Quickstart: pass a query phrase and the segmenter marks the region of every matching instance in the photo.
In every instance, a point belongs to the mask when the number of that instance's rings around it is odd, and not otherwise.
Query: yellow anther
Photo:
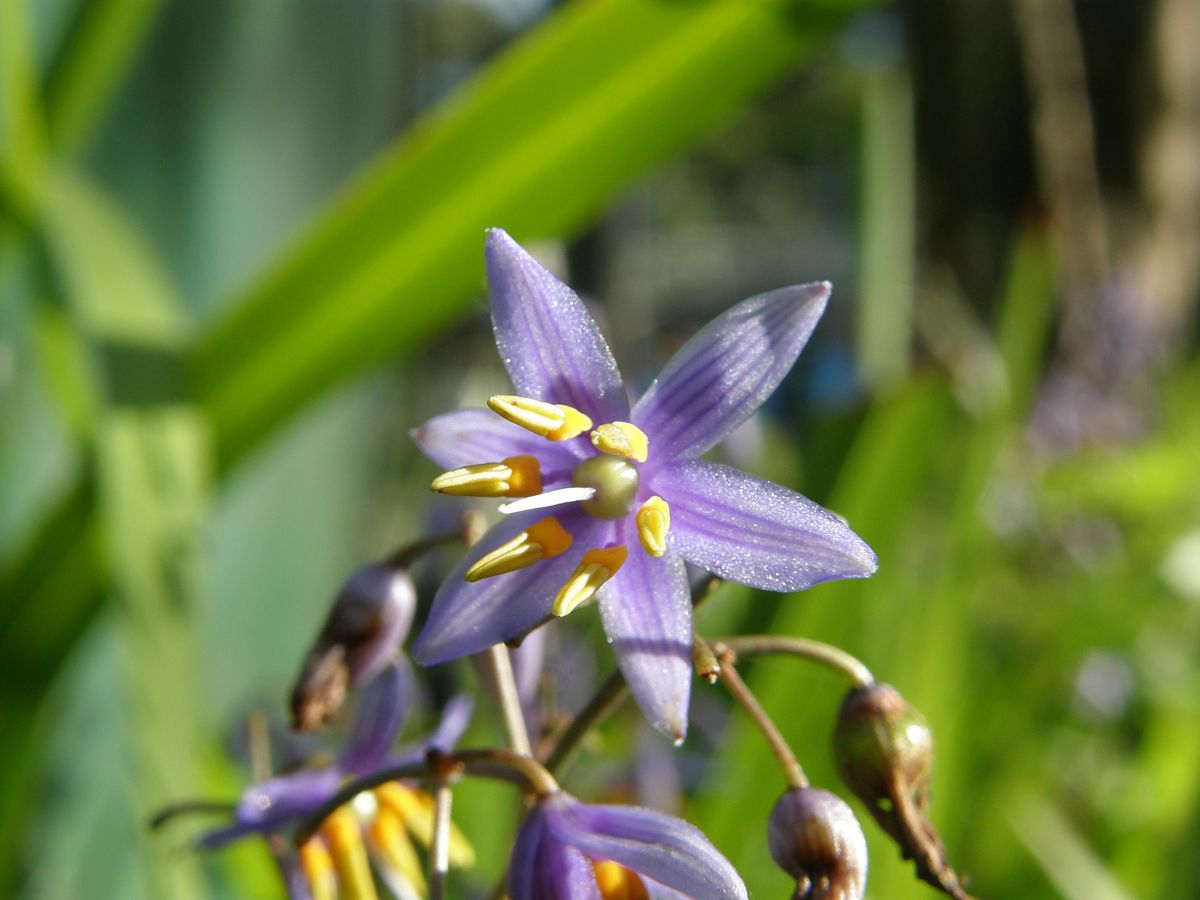
[[[488,407],[507,420],[551,441],[561,441],[578,436],[592,427],[592,420],[583,413],[569,406],[512,395],[496,395],[488,399]]]
[[[468,466],[448,471],[434,479],[430,488],[437,492],[460,496],[485,497],[524,497],[541,493],[542,486],[538,461],[532,456],[524,455],[508,458],[499,463],[487,463]]]
[[[471,582],[519,570],[544,559],[549,559],[566,551],[574,540],[553,515],[540,520],[512,539],[479,559],[464,574],[465,579]]]
[[[405,785],[399,782],[387,782],[374,790],[381,809],[399,817],[408,833],[427,848],[432,843],[434,812],[434,799],[428,793]],[[450,823],[449,860],[452,866],[465,868],[473,865],[475,860],[475,850],[457,826]]]
[[[666,550],[666,539],[670,525],[670,513],[668,503],[658,496],[653,496],[644,502],[636,514],[636,523],[641,544],[647,554],[656,557],[662,557]]]
[[[648,900],[649,894],[644,882],[639,875],[615,862],[606,860],[593,863],[597,883],[601,897],[605,900]]]
[[[648,455],[648,438],[637,426],[627,422],[615,421],[600,426],[591,433],[591,441],[596,448],[603,453],[634,460],[638,462],[645,462]]]
[[[426,885],[422,865],[401,816],[388,807],[379,803],[367,834],[377,856],[389,866],[421,896],[426,895]]]
[[[335,867],[340,895],[353,900],[378,900],[359,823],[350,806],[342,806],[329,815],[321,826],[321,833],[327,844]]]
[[[323,840],[317,836],[305,842],[299,849],[298,854],[300,867],[309,886],[313,900],[337,900],[337,883],[333,860]]]
[[[552,610],[555,616],[565,616],[594,595],[604,583],[613,577],[627,558],[627,550],[624,544],[612,547],[591,550],[585,553],[579,565],[571,577],[558,592]]]

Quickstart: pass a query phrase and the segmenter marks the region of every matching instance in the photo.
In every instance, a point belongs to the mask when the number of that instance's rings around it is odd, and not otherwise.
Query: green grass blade
[[[230,306],[230,312],[199,340],[192,363],[198,391],[214,424],[220,466],[232,464],[324,390],[448,324],[482,283],[482,230],[501,224],[522,238],[576,231],[621,187],[711,125],[723,113],[799,61],[855,4],[810,4],[801,15],[791,3],[772,1],[695,4],[641,0],[615,0],[567,5],[412,131],[322,216],[283,261]]]
[[[84,145],[91,135],[130,66],[161,5],[161,0],[88,0],[78,5],[77,16],[48,74],[46,84],[48,128],[52,145],[60,153],[70,154]]]

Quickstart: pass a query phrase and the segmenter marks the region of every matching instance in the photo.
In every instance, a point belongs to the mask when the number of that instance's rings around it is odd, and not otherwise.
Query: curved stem
[[[795,755],[777,727],[737,672],[732,654],[718,646],[715,651],[721,663],[718,676],[734,699],[745,711],[765,738],[779,764],[790,787],[799,788],[806,787],[809,783]]]
[[[856,687],[866,687],[875,683],[875,679],[866,665],[849,653],[835,646],[814,640],[789,636],[753,635],[713,639],[709,642],[720,656],[722,648],[726,648],[738,657],[777,654],[798,656],[821,664],[845,677]]]
[[[507,749],[488,748],[464,750],[451,754],[431,753],[427,760],[382,769],[346,783],[328,799],[301,819],[297,826],[294,841],[299,846],[309,839],[332,812],[353,800],[358,794],[391,781],[409,779],[432,779],[448,780],[461,774],[507,781],[539,795],[553,794],[560,789],[551,773],[535,760]]]

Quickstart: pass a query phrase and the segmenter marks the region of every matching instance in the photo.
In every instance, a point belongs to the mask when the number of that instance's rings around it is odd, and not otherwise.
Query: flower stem
[[[502,748],[462,750],[452,754],[431,753],[426,760],[382,769],[346,783],[327,800],[299,821],[294,838],[296,844],[301,845],[310,838],[331,813],[352,800],[360,793],[391,781],[410,779],[449,781],[461,775],[504,780],[542,796],[557,792],[559,787],[552,774],[533,758]]]
[[[572,757],[589,730],[615,710],[627,697],[628,689],[623,676],[619,670],[614,670],[602,684],[585,706],[562,731],[544,761],[545,768],[552,773],[561,769]]]
[[[777,654],[798,656],[821,664],[845,677],[856,687],[868,687],[876,682],[867,666],[855,657],[838,647],[818,641],[798,637],[765,635],[752,635],[715,639],[710,642],[719,655],[722,648],[726,648],[737,657]]]
[[[508,745],[514,751],[526,756],[532,756],[530,740],[515,681],[508,646],[496,643],[478,656],[485,673],[485,678],[498,703],[502,717]]]
[[[718,676],[734,699],[749,716],[766,740],[777,760],[790,787],[799,788],[806,787],[809,783],[795,755],[777,727],[737,672],[735,665],[735,655],[725,646],[717,645],[711,649],[720,662]]]
[[[429,900],[444,900],[449,863],[450,828],[453,793],[451,784],[445,780],[439,780],[434,792],[434,818],[429,857]]]

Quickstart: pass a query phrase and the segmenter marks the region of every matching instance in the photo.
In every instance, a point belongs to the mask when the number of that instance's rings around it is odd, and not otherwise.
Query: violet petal
[[[576,847],[593,858],[610,860],[688,896],[710,900],[747,897],[746,888],[733,866],[698,829],[686,822],[656,810],[621,805],[590,805],[569,801],[557,803],[547,810],[546,828],[559,839]]]
[[[633,410],[631,421],[649,435],[652,458],[663,460],[694,458],[704,453],[746,420],[770,395],[791,368],[824,311],[831,288],[826,281],[775,290],[743,301],[710,322],[678,351]]]
[[[360,776],[378,767],[387,756],[403,723],[408,704],[411,675],[406,662],[397,662],[390,665],[382,671],[362,690],[347,740],[341,756],[341,767],[348,773]]]
[[[668,544],[687,561],[733,581],[773,591],[797,591],[826,580],[869,576],[877,569],[876,554],[840,518],[812,501],[783,486],[757,478],[727,466],[699,461],[684,461],[655,472],[653,487],[670,504],[671,520]]]
[[[570,405],[589,415],[596,424],[629,418],[628,400],[617,365],[600,331],[578,296],[535,260],[502,229],[491,229],[488,233],[485,253],[491,312],[498,350],[519,395]]]
[[[630,541],[628,559],[615,576],[601,589],[599,604],[604,628],[634,698],[652,726],[678,742],[685,737],[692,670],[692,605],[685,569],[679,556],[669,551],[662,558],[654,558],[645,553],[634,535]]]
[[[482,463],[497,462],[512,456],[534,455],[542,462],[544,471],[550,468],[569,470],[579,460],[566,446],[548,441],[508,421],[486,408],[466,408],[438,415],[411,431],[410,435],[421,451],[431,460],[446,470]]]
[[[553,511],[542,509],[512,515],[493,527],[475,547],[471,548],[442,584],[434,598],[428,621],[412,648],[412,655],[420,664],[428,666],[480,651],[492,645],[518,637],[551,615],[553,598],[571,574],[585,551],[599,545],[604,534],[612,531],[612,523],[592,519],[573,509],[557,516],[574,538],[572,546],[563,554],[520,570],[471,583],[464,580],[464,573],[476,561]]]
[[[338,787],[342,774],[338,767],[330,766],[322,769],[296,771],[251,786],[243,793],[235,813],[236,821],[254,830],[267,831],[278,827],[292,818],[306,814],[328,799]]]

